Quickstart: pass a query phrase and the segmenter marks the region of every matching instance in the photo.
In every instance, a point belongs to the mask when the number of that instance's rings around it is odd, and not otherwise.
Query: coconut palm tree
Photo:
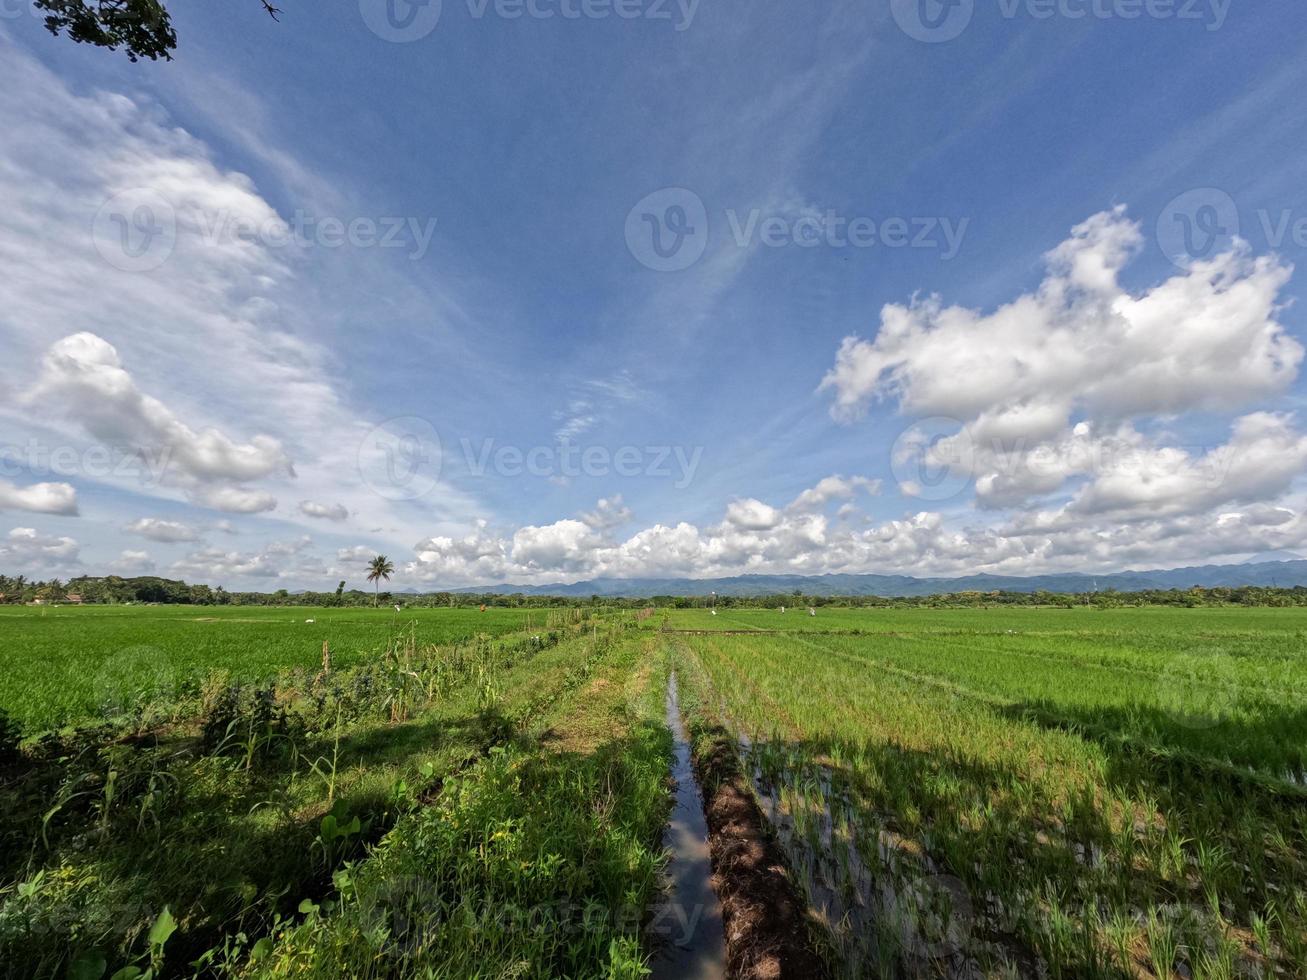
[[[394,569],[393,563],[385,556],[380,555],[369,561],[367,579],[374,582],[374,607],[379,603],[379,585],[381,580],[389,581]]]

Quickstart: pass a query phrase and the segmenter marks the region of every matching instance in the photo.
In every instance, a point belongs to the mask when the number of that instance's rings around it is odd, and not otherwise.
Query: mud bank
[[[713,872],[713,885],[721,904],[725,929],[727,976],[735,980],[774,980],[778,978],[823,978],[829,975],[813,944],[805,906],[793,886],[782,851],[769,832],[738,761],[733,741],[725,728],[715,727],[697,732],[695,766],[704,797]]]

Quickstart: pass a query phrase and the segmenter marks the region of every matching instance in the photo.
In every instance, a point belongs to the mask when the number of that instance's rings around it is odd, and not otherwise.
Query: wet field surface
[[[693,771],[690,746],[680,712],[675,674],[669,680],[665,720],[675,739],[672,775],[676,783],[674,804],[663,842],[671,856],[667,869],[668,886],[666,897],[649,928],[664,944],[650,965],[656,980],[706,980],[725,976],[725,950],[722,910],[711,881],[712,871],[707,827],[702,796]]]

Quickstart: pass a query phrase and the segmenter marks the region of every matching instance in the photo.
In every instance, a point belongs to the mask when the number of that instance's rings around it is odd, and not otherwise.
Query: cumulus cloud
[[[805,492],[784,509],[753,498],[730,501],[721,522],[703,528],[683,521],[675,526],[657,525],[637,531],[624,540],[609,537],[604,522],[568,519],[547,525],[520,527],[508,535],[496,534],[482,521],[466,536],[435,536],[419,543],[406,573],[426,583],[479,584],[507,581],[536,580],[553,581],[586,576],[624,577],[702,575],[776,570],[821,572],[869,558],[865,548],[859,551],[848,530],[832,533],[826,516],[816,511],[828,501],[848,498],[857,488],[872,489],[875,482],[861,477],[832,477]]]
[[[889,401],[912,421],[897,440],[892,462],[905,494],[929,496],[931,487],[972,487],[978,507],[999,510],[1063,491],[1086,479],[1068,513],[1193,512],[1225,502],[1265,499],[1285,491],[1302,467],[1301,442],[1287,417],[1258,413],[1236,420],[1230,445],[1206,448],[1175,446],[1145,432],[1149,424],[1195,411],[1230,411],[1281,392],[1296,378],[1305,350],[1276,319],[1292,268],[1273,256],[1253,257],[1245,242],[1207,261],[1198,262],[1149,289],[1132,293],[1120,284],[1120,273],[1143,243],[1139,228],[1120,207],[1092,216],[1047,255],[1048,273],[1038,288],[988,314],[943,303],[938,297],[884,307],[875,339],[846,337],[820,387],[834,395],[830,413],[840,422],[853,423],[875,401]]]
[[[790,504],[788,509],[792,511],[802,511],[821,510],[832,500],[851,500],[860,488],[872,496],[880,492],[881,481],[856,476],[849,478],[833,475],[823,479],[815,486],[805,490]]]
[[[730,502],[727,507],[725,519],[726,523],[740,529],[751,531],[769,530],[776,527],[781,521],[781,511],[757,499],[745,498]]]
[[[172,572],[182,578],[201,583],[217,583],[235,578],[269,579],[278,577],[280,568],[271,555],[259,554],[246,554],[214,548],[206,548],[194,552],[175,562],[171,567]]]
[[[196,503],[215,509],[233,513],[250,514],[269,512],[277,508],[277,498],[268,491],[230,486],[198,487],[193,491],[192,496]]]
[[[192,542],[199,540],[200,535],[197,529],[182,522],[153,518],[142,518],[125,525],[124,530],[163,543]]]
[[[1071,513],[1126,518],[1136,515],[1196,514],[1230,502],[1258,502],[1278,497],[1289,489],[1294,478],[1307,467],[1307,438],[1293,429],[1290,416],[1261,412],[1236,419],[1229,442],[1201,453],[1175,447],[1151,447],[1108,460],[1087,486],[1076,494],[1068,508]]]
[[[612,530],[629,522],[632,517],[632,511],[625,506],[621,495],[617,494],[610,498],[602,498],[598,500],[594,509],[581,515],[580,519],[588,526],[595,530],[600,532]]]
[[[47,536],[29,527],[18,527],[12,529],[5,538],[0,539],[0,562],[12,573],[57,570],[77,563],[80,549],[77,540],[66,536]]]
[[[243,484],[275,475],[294,475],[291,461],[276,438],[259,434],[242,444],[214,427],[198,430],[187,424],[159,400],[142,392],[124,367],[114,346],[94,333],[83,332],[58,340],[45,354],[37,381],[24,397],[26,403],[52,406],[102,443],[160,464],[164,478],[188,490],[196,502],[219,509],[245,513],[271,510],[277,502],[269,494],[244,488]]]
[[[857,419],[874,399],[893,398],[908,415],[948,417],[989,427],[984,435],[1047,437],[1064,427],[1076,409],[1111,419],[1200,408],[1227,408],[1283,390],[1294,378],[1305,352],[1276,319],[1279,293],[1293,270],[1275,257],[1252,257],[1246,245],[1191,267],[1149,290],[1133,295],[1118,283],[1119,273],[1143,242],[1139,227],[1117,207],[1074,227],[1071,237],[1048,254],[1048,274],[1038,289],[989,313],[943,304],[938,297],[884,307],[875,339],[846,338],[820,388],[833,393],[832,415],[843,422]]]
[[[306,500],[299,503],[299,511],[310,518],[329,520],[339,522],[348,519],[349,515],[348,508],[341,504],[327,504]]]
[[[152,574],[155,570],[156,566],[150,555],[145,551],[126,549],[121,552],[119,557],[108,564],[108,569],[111,573],[123,576],[135,576]]]
[[[0,477],[0,510],[17,510],[70,516],[78,513],[76,490],[70,484],[45,482],[24,486],[19,486]]]
[[[340,563],[349,564],[366,563],[378,555],[377,549],[367,546],[360,545],[351,547],[339,549],[337,553],[337,559]]]

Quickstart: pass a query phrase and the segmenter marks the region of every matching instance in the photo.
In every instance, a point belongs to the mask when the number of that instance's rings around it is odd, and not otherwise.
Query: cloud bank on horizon
[[[878,286],[884,302],[820,300],[821,321],[802,346],[772,352],[732,310],[776,275],[777,255],[714,238],[695,268],[666,272],[592,262],[565,283],[552,263],[516,268],[445,222],[393,224],[423,248],[387,255],[378,238],[412,202],[373,197],[358,174],[330,174],[260,125],[132,85],[125,74],[87,69],[82,51],[57,72],[29,32],[0,26],[7,85],[0,88],[0,185],[13,206],[0,215],[0,329],[6,350],[0,376],[0,570],[12,575],[163,574],[232,588],[332,588],[378,552],[392,557],[398,588],[570,582],[591,577],[704,577],[758,573],[1028,574],[1200,564],[1307,546],[1307,434],[1298,413],[1304,346],[1291,321],[1295,267],[1287,252],[1235,235],[1204,257],[1158,265],[1143,216],[1110,197],[1080,211],[1059,238],[1012,243],[1008,263],[1039,272],[1005,275],[982,303],[964,281],[977,253],[922,257]],[[823,139],[814,129],[774,175],[762,167],[735,191],[745,200],[811,200],[799,161]],[[563,352],[547,363],[532,332],[532,302],[593,325],[548,337]],[[563,307],[588,275],[608,299],[602,308]],[[839,78],[794,96],[828,108],[843,99]],[[624,209],[598,228],[597,255],[623,239]],[[674,309],[679,327],[651,348],[646,324]],[[834,74],[863,72],[865,51],[852,51]],[[802,296],[778,316],[801,319],[815,303]],[[844,263],[843,255],[806,251],[804,262]],[[505,189],[500,208],[528,208]],[[804,265],[795,282],[826,281]],[[567,251],[566,236],[534,246]]]

